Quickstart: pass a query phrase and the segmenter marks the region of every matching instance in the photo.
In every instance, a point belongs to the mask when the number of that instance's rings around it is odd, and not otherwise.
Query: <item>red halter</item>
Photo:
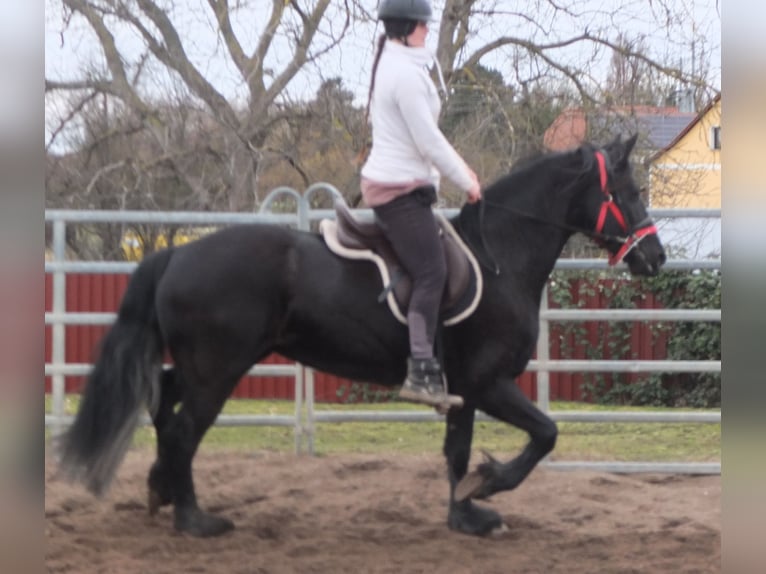
[[[649,218],[636,225],[634,230],[630,231],[626,222],[626,218],[613,198],[608,186],[608,180],[605,157],[602,152],[596,150],[595,155],[599,168],[601,188],[606,197],[602,204],[595,229],[596,233],[604,235],[603,231],[606,221],[607,215],[611,213],[624,232],[629,233],[626,238],[615,238],[623,244],[616,254],[609,256],[609,265],[613,266],[620,262],[630,250],[636,246],[642,238],[648,235],[657,233],[657,228]]]

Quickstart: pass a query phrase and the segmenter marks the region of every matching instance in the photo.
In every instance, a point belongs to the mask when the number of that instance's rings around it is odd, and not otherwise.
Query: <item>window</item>
[[[717,150],[721,149],[721,126],[713,126],[710,130],[710,138],[709,142],[710,146],[710,149]]]

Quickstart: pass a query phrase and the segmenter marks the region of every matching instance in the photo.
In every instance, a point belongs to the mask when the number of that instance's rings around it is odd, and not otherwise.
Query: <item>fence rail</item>
[[[310,201],[315,194],[326,190],[331,196],[341,196],[330,184],[318,183],[308,188],[303,195],[289,188],[279,188],[269,193],[258,213],[220,213],[46,210],[45,221],[53,226],[53,260],[45,262],[45,272],[53,275],[53,293],[52,312],[45,312],[45,325],[52,325],[52,361],[45,365],[45,375],[52,377],[52,413],[45,416],[45,425],[58,432],[71,423],[72,417],[65,414],[65,375],[87,375],[92,366],[87,364],[65,364],[65,325],[109,325],[115,320],[116,313],[73,313],[66,310],[66,273],[131,273],[136,263],[105,261],[93,262],[65,261],[66,224],[91,223],[137,223],[203,225],[218,224],[225,225],[260,222],[290,225],[308,231],[312,221],[334,217],[334,210],[310,208]],[[548,309],[544,295],[536,359],[530,362],[528,370],[537,372],[537,400],[539,407],[557,421],[565,422],[720,423],[720,412],[597,412],[551,411],[549,399],[549,372],[721,372],[721,361],[612,361],[550,360],[549,324],[554,321],[721,321],[721,311],[716,309],[693,310],[623,309],[608,310]],[[220,415],[215,424],[221,426],[290,426],[294,427],[296,452],[302,452],[304,440],[308,451],[313,454],[316,425],[344,422],[427,422],[444,420],[443,416],[426,411],[316,411],[314,401],[314,371],[297,364],[291,365],[256,365],[249,374],[257,376],[292,376],[295,382],[295,415]],[[720,463],[641,463],[571,461],[543,463],[551,467],[566,469],[584,468],[612,472],[720,473]],[[654,218],[720,218],[720,210],[685,209],[681,210],[650,210]],[[557,262],[556,269],[606,269],[607,261],[596,259],[562,259]],[[720,260],[676,260],[666,262],[667,269],[720,269]],[[285,195],[295,199],[296,213],[271,213],[270,209],[278,197]],[[370,217],[370,210],[356,210],[361,217]],[[456,214],[458,210],[442,210],[447,217]],[[495,420],[480,413],[476,420]]]

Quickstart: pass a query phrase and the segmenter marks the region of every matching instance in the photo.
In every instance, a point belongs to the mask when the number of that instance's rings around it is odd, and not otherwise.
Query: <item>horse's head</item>
[[[663,247],[657,235],[657,231],[640,196],[640,191],[633,178],[629,157],[637,139],[636,135],[623,142],[619,136],[601,149],[583,148],[584,152],[595,156],[595,185],[589,186],[585,215],[593,231],[592,235],[610,254],[609,263],[613,265],[624,260],[632,274],[653,276],[657,274],[666,257]]]

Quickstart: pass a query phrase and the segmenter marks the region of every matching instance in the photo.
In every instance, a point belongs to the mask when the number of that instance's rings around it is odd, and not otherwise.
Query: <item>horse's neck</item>
[[[484,213],[481,218],[479,208],[472,206],[477,224],[469,226],[477,237],[470,242],[481,245],[481,238],[478,233],[480,223],[486,249],[484,256],[498,266],[498,280],[521,283],[534,294],[542,291],[566,243],[572,232],[566,228],[566,217],[569,206],[577,190],[573,185],[562,195],[562,191],[568,184],[564,181],[558,182],[542,169],[543,175],[521,174],[517,177],[510,176],[501,184],[486,189]]]
[[[546,226],[533,222],[514,219],[508,219],[505,225],[514,228],[508,230],[506,239],[499,242],[505,247],[495,250],[500,252],[496,257],[499,271],[499,280],[524,284],[533,295],[541,293],[553,270],[557,260],[563,249],[571,233],[561,228]]]

